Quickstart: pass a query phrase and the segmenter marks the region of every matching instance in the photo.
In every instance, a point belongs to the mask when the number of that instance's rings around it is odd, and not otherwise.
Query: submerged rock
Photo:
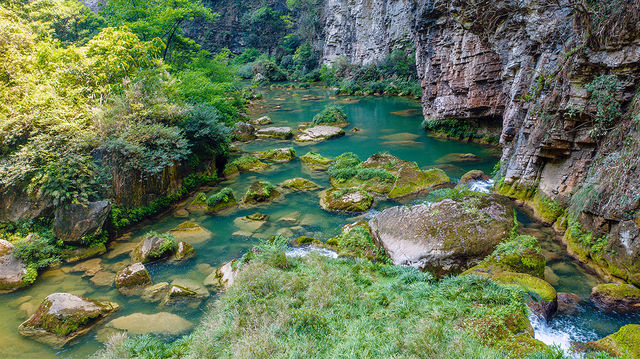
[[[173,228],[168,232],[178,241],[183,241],[190,244],[195,244],[205,242],[213,237],[213,233],[203,227],[197,223],[190,221],[185,221]]]
[[[187,279],[176,279],[171,284],[167,293],[162,302],[162,305],[174,305],[184,301],[193,302],[199,302],[203,299],[209,296],[209,291],[202,285],[194,281]]]
[[[130,265],[118,272],[115,277],[115,285],[119,292],[126,295],[136,295],[141,293],[144,287],[152,285],[152,281],[149,273],[146,268],[142,263],[138,262]]]
[[[194,324],[175,314],[164,312],[160,312],[152,314],[135,313],[125,316],[119,317],[110,321],[104,326],[121,330],[126,330],[128,333],[137,335],[144,334],[167,335],[179,335],[189,331]]]
[[[269,215],[256,212],[256,213],[249,215],[245,216],[245,218],[254,221],[264,221],[268,220],[269,216]]]
[[[591,300],[599,309],[609,312],[626,313],[633,312],[640,313],[640,289],[630,284],[618,284],[611,283],[607,284],[600,284],[592,289]]]
[[[338,137],[344,136],[345,134],[344,130],[339,127],[322,125],[308,128],[301,131],[296,137],[296,141],[301,142],[319,142],[327,140]]]
[[[483,197],[467,198],[463,203],[448,199],[435,203],[392,207],[377,214],[369,223],[375,240],[382,245],[395,265],[408,265],[424,270],[429,270],[438,275],[461,272],[476,264],[485,257],[493,252],[497,246],[508,234],[513,225],[513,212],[506,206],[487,196]]]
[[[242,199],[243,202],[249,204],[253,204],[270,201],[278,197],[280,194],[270,182],[266,181],[258,181],[253,183],[245,194]]]
[[[564,293],[560,292],[562,293],[557,293],[558,305],[558,311],[557,309],[558,314],[570,315],[574,315],[581,310],[580,305],[582,301],[576,294],[570,293]]]
[[[256,136],[260,138],[268,138],[287,139],[292,138],[293,134],[290,127],[268,127],[260,129],[256,132]]]
[[[612,356],[617,357],[640,358],[640,324],[629,324],[620,328],[619,331],[599,340],[586,343],[585,348],[596,351],[603,351]]]
[[[141,294],[141,298],[146,301],[151,302],[159,302],[165,297],[168,292],[170,287],[169,283],[165,282],[161,282],[154,285],[148,286],[144,288]]]
[[[284,147],[286,148],[281,148],[251,153],[256,157],[262,160],[267,160],[275,162],[279,162],[281,163],[288,162],[292,160],[296,157],[296,153],[294,149],[290,147]]]
[[[82,244],[83,237],[98,234],[102,229],[107,218],[111,211],[111,202],[107,201],[92,202],[87,205],[77,204],[72,204],[68,206],[57,206],[53,227],[54,232],[57,238],[62,240],[66,243],[73,244]]]
[[[461,162],[469,162],[480,161],[482,158],[479,156],[472,153],[451,153],[442,157],[437,161],[438,163]]]
[[[320,186],[312,181],[301,177],[296,177],[298,178],[289,179],[282,182],[281,187],[292,190],[297,191],[310,191],[315,190],[320,188]]]
[[[306,165],[308,165],[312,169],[318,171],[323,170],[327,170],[329,166],[334,160],[313,152],[308,152],[299,159]]]
[[[0,240],[0,293],[6,292],[10,292],[28,285],[24,280],[24,276],[28,273],[24,262],[13,254],[14,246],[11,242],[1,239]]]
[[[110,302],[101,302],[67,293],[55,293],[46,297],[33,315],[19,326],[18,330],[20,334],[53,346],[60,347],[64,345],[69,341],[87,332],[106,317],[119,309],[118,304]]]
[[[359,188],[351,187],[352,188],[338,189],[334,188],[324,191],[320,195],[320,204],[322,208],[328,211],[362,212],[366,211],[372,207],[374,199],[369,193]]]
[[[171,236],[153,234],[149,234],[140,242],[134,247],[130,253],[130,256],[133,262],[140,262],[144,263],[167,258],[175,253],[176,245],[175,239]]]

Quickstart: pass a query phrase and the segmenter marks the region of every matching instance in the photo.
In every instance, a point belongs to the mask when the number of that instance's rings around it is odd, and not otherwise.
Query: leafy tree
[[[214,13],[202,4],[201,0],[108,0],[102,12],[106,19],[108,24],[112,26],[126,26],[143,39],[148,41],[158,37],[165,43],[162,52],[162,59],[178,64],[181,62],[188,61],[191,54],[198,50],[199,46],[192,40],[185,36],[180,26],[185,22],[200,18],[211,22],[219,15]]]
[[[247,41],[249,46],[260,49],[269,53],[274,53],[280,41],[280,39],[284,37],[287,27],[286,17],[283,13],[272,8],[265,6],[248,13],[243,17],[243,24],[247,32]]]
[[[40,37],[48,37],[59,40],[65,45],[74,44],[80,44],[84,43],[98,33],[103,24],[103,19],[89,9],[82,3],[76,0],[36,0],[28,3],[26,7],[27,15],[31,21],[31,25]]]

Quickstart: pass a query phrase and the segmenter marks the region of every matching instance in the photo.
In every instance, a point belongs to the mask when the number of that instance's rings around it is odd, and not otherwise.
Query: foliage
[[[219,113],[215,108],[207,105],[196,105],[191,110],[189,114],[180,125],[186,138],[189,142],[191,146],[191,152],[198,155],[201,159],[214,159],[218,157],[228,158],[231,130],[225,126]]]
[[[340,256],[364,258],[376,262],[391,264],[390,258],[385,253],[384,248],[375,244],[371,236],[370,229],[366,222],[361,223],[357,223],[341,233],[339,236],[327,240],[327,244],[336,249]]]
[[[621,116],[621,105],[616,98],[616,94],[620,85],[619,79],[614,75],[609,75],[601,74],[585,86],[590,95],[589,103],[595,107],[596,111],[593,128],[590,134],[593,137],[599,137],[605,134],[613,123]]]
[[[424,120],[423,125],[426,130],[440,136],[456,139],[473,140],[490,144],[499,144],[499,137],[477,133],[477,127],[470,121],[462,121],[454,119],[427,119],[429,120]]]
[[[331,178],[341,181],[346,181],[353,178],[363,181],[374,179],[378,179],[384,181],[388,181],[392,182],[396,180],[395,176],[387,170],[378,168],[367,168],[361,166],[362,162],[358,157],[358,156],[352,153],[344,153],[337,157],[333,163],[329,166],[328,171]]]
[[[31,21],[31,25],[40,38],[44,38],[49,37],[61,41],[62,45],[79,44],[83,44],[95,35],[103,25],[104,19],[87,8],[83,3],[73,0],[36,0],[31,2],[26,6],[26,10]]]
[[[231,188],[229,187],[224,187],[219,191],[209,197],[206,202],[207,206],[211,207],[215,207],[217,205],[221,203],[225,203],[234,198],[233,192]]]
[[[152,231],[145,233],[145,238],[152,237],[157,237],[163,240],[162,241],[156,250],[150,252],[147,256],[149,260],[159,259],[165,257],[167,253],[175,252],[177,247],[177,243],[175,239],[172,234],[168,233],[159,234],[159,233]]]
[[[121,0],[108,0],[101,12],[109,25],[117,27],[126,26],[143,39],[147,40],[159,39],[163,42],[162,59],[179,66],[190,58],[200,47],[193,41],[185,36],[180,26],[187,21],[191,21],[197,18],[212,21],[218,16],[202,4],[201,0],[141,0],[137,1]]]
[[[13,242],[14,246],[13,252],[16,256],[24,261],[28,268],[37,275],[37,271],[59,263],[61,251],[53,236],[42,236],[37,234],[33,234],[17,240]],[[35,279],[32,272],[31,276],[34,281]]]
[[[243,16],[242,21],[243,28],[246,30],[246,42],[248,46],[259,49],[268,53],[273,53],[278,46],[280,39],[284,37],[287,27],[286,19],[283,13],[269,6],[263,6],[247,13]]]
[[[347,116],[344,110],[341,106],[333,105],[326,105],[320,113],[316,114],[313,119],[313,125],[339,125],[347,123]]]

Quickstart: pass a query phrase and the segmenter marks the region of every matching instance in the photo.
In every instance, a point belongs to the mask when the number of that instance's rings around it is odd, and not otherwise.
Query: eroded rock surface
[[[13,244],[5,240],[0,239],[0,293],[13,291],[26,285],[23,278],[27,273],[26,267],[23,261],[18,258],[13,254],[14,246]]]

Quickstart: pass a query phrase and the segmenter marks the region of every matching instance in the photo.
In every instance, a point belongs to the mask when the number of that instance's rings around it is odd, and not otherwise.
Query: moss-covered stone
[[[435,168],[429,169],[424,171],[414,167],[405,165],[401,167],[397,174],[397,179],[392,189],[388,194],[389,198],[397,198],[412,194],[431,189],[437,188],[450,183],[450,179],[443,170]]]
[[[305,164],[309,166],[311,169],[319,171],[322,170],[327,170],[329,166],[334,160],[313,152],[308,152],[299,159]]]
[[[284,148],[280,148],[252,153],[252,155],[259,159],[263,160],[267,160],[275,162],[288,162],[292,160],[296,157],[296,150],[290,147],[286,147]]]
[[[186,221],[179,224],[170,231],[173,232],[185,232],[198,231],[202,229],[202,227],[198,224],[192,221]]]
[[[324,191],[320,195],[320,204],[323,209],[330,211],[361,212],[368,210],[373,204],[374,199],[369,193],[359,188],[349,188],[341,189],[334,188]]]
[[[307,236],[300,236],[295,239],[292,244],[293,246],[298,247],[311,244],[315,239],[311,237]]]
[[[264,221],[268,220],[269,216],[269,215],[264,214],[256,212],[256,213],[249,215],[245,216],[245,218],[246,218],[253,221]]]
[[[266,181],[258,181],[253,183],[243,197],[242,201],[247,204],[253,204],[270,201],[278,197],[280,194],[270,182]]]
[[[488,277],[502,284],[512,286],[518,287],[526,292],[529,296],[528,304],[532,311],[537,314],[542,316],[548,320],[550,320],[557,310],[558,305],[557,300],[557,292],[550,284],[542,279],[523,273],[518,273],[507,271],[494,267],[482,267],[476,266],[463,273],[463,275],[474,274]]]
[[[101,302],[67,293],[55,293],[46,297],[33,315],[19,326],[18,332],[23,335],[53,346],[61,347],[71,340],[87,332],[103,319],[119,309],[118,304],[110,302]]]
[[[195,196],[190,204],[190,206],[202,206],[206,205],[206,203],[207,197],[205,193],[201,192]]]
[[[23,287],[27,285],[27,283],[24,279],[27,274],[27,265],[13,253],[14,249],[14,245],[8,241],[0,239],[0,293],[10,292]],[[35,273],[37,276],[37,271]]]
[[[268,127],[266,128],[262,128],[256,131],[256,136],[260,138],[270,138],[283,139],[281,140],[292,138],[293,134],[290,127]]]
[[[337,252],[339,256],[364,258],[376,262],[387,263],[391,261],[385,253],[384,249],[376,244],[373,239],[369,225],[366,221],[360,221],[349,225],[344,226],[340,235],[329,240],[324,244]]]
[[[551,225],[555,223],[557,219],[565,215],[566,211],[562,205],[556,201],[546,196],[542,193],[534,186],[526,186],[515,183],[511,184],[505,183],[503,179],[496,183],[495,188],[496,192],[511,198],[515,199],[531,208],[534,212],[534,217],[546,224]]]
[[[606,352],[610,355],[618,357],[640,358],[640,324],[630,324],[624,326],[617,332],[599,340],[590,342],[586,344],[587,349]]]
[[[132,295],[141,294],[144,287],[152,285],[152,281],[149,273],[146,268],[142,263],[138,262],[126,267],[117,273],[115,277],[115,284],[118,291],[125,295]]]
[[[296,177],[298,178],[289,179],[282,182],[281,187],[295,191],[310,191],[315,190],[320,188],[320,186],[312,181],[300,177]]]
[[[236,166],[237,171],[244,172],[260,172],[270,167],[269,165],[261,161],[256,157],[252,155],[244,155],[232,161],[228,166],[232,166],[231,167],[230,171],[233,172],[232,167]]]
[[[191,244],[182,241],[177,244],[177,246],[173,260],[178,261],[184,261],[189,259],[195,257],[196,253],[196,252],[194,248]]]
[[[176,242],[172,235],[166,234],[161,235],[154,232],[151,232],[146,235],[144,239],[135,246],[130,253],[130,256],[133,263],[138,262],[145,263],[168,258],[175,253],[176,247]]]
[[[236,205],[237,201],[235,197],[231,188],[225,187],[209,197],[207,200],[207,212],[214,213],[227,209]]]
[[[61,256],[63,260],[67,263],[72,263],[76,262],[90,258],[100,256],[106,253],[106,246],[103,244],[89,247],[73,248],[67,248],[62,251]]]
[[[609,283],[607,284],[600,284],[592,289],[591,298],[592,302],[600,309],[605,311],[621,313],[635,312],[640,313],[640,289],[630,284],[623,284]]]
[[[506,271],[524,273],[535,276],[540,278],[544,278],[544,271],[546,264],[546,260],[542,253],[540,246],[536,238],[532,236],[520,235],[513,238],[507,239],[496,248],[493,253],[478,264],[478,267],[499,267]]]

